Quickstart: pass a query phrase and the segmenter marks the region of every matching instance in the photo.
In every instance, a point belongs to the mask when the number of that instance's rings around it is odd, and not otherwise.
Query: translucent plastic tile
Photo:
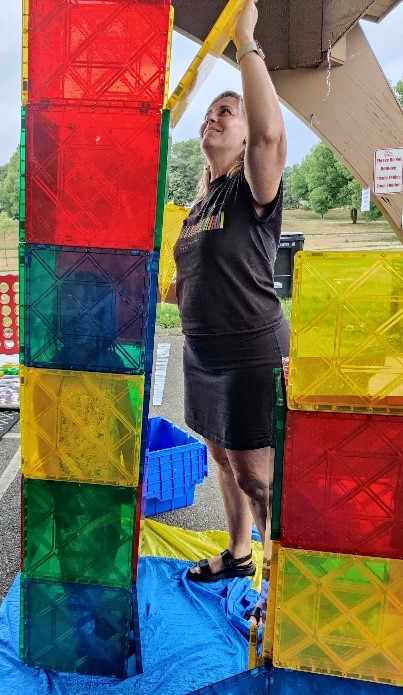
[[[166,107],[171,110],[171,119],[172,127],[175,127],[207,78],[230,41],[239,15],[246,4],[246,0],[228,0],[223,10],[194,59],[168,100]]]
[[[23,568],[28,577],[58,581],[94,584],[127,589],[131,588],[134,538],[134,524],[137,494],[135,489],[127,487],[105,486],[29,479],[25,478],[23,484],[24,513],[23,518]]]
[[[26,117],[26,111],[25,107],[22,107],[21,114],[20,148],[19,158],[20,156],[20,174],[19,197],[19,233],[21,241],[25,241],[25,224],[26,212],[25,208],[26,188]]]
[[[189,695],[264,695],[268,692],[269,674],[263,665],[260,667],[235,675],[227,679],[207,686],[196,691],[192,691]]]
[[[163,107],[168,48],[170,33],[170,9],[169,0],[88,0],[77,2],[61,2],[57,0],[29,0],[29,38],[24,40],[23,67],[23,98],[30,103],[55,102],[90,104],[111,103],[126,105],[134,103],[144,103],[158,108]],[[27,14],[28,1],[24,0],[24,18]]]
[[[403,420],[397,416],[289,411],[287,416],[281,520],[281,544],[291,547],[403,559]]]
[[[26,109],[26,201],[25,242],[110,248],[153,250],[154,242],[161,118],[160,111],[143,112],[139,109],[100,109],[86,107],[68,108],[36,108],[28,105]]]
[[[22,41],[21,64],[21,101],[24,106],[28,102],[28,51],[29,29],[29,0],[23,0],[22,5]]]
[[[189,210],[181,206],[176,205],[172,203],[167,203],[164,208],[162,236],[161,259],[159,277],[159,287],[162,303],[167,295],[175,274],[175,263],[173,251],[174,245],[178,238],[183,225],[183,221],[189,215]]]
[[[394,686],[377,683],[368,682],[305,672],[284,669],[272,668],[270,672],[270,695],[310,695],[398,695],[402,691]]]
[[[273,654],[274,636],[274,629],[276,612],[277,598],[278,572],[278,557],[280,545],[278,541],[273,541],[272,546],[272,553],[270,565],[269,586],[266,619],[263,629],[262,656],[266,659],[271,659]]]
[[[23,621],[21,625],[22,659],[29,666],[66,672],[122,678],[127,676],[135,653],[134,638],[134,629],[139,630],[132,618],[131,591],[106,587],[52,582],[26,578],[22,574],[22,585]]]
[[[333,410],[403,414],[403,253],[398,251],[362,251],[336,252],[302,252],[295,255],[288,402],[289,408],[309,410]]]
[[[153,340],[153,325],[149,320],[155,303],[159,258],[158,252],[150,252],[62,247],[24,244],[22,251],[24,282],[23,325],[21,358],[23,362],[30,366],[116,373],[143,373],[152,369]]]
[[[161,134],[160,149],[157,198],[154,244],[154,249],[160,249],[162,240],[163,226],[164,210],[166,198],[170,140],[170,112],[167,110],[163,110],[162,115]]]
[[[170,70],[171,66],[172,50],[172,44],[174,25],[174,8],[172,4],[170,8],[169,25],[168,36],[167,49],[166,70],[164,90],[164,98],[163,107],[166,108],[166,104],[168,100],[169,94]]]
[[[273,424],[275,444],[274,465],[273,492],[271,527],[271,536],[272,540],[280,540],[280,535],[281,498],[282,494],[283,465],[286,413],[287,413],[286,398],[286,390],[283,370],[279,368],[274,368],[275,386],[275,399],[274,420]]]
[[[369,680],[403,686],[403,561],[281,548],[279,552],[279,570],[273,662],[275,666],[364,680]]]
[[[144,385],[144,376],[132,376],[73,371],[39,369],[21,366],[21,436],[22,466],[24,477],[127,486],[137,486],[139,473]]]

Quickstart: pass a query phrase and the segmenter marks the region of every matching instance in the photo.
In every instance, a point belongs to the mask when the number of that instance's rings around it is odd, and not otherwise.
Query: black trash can
[[[294,257],[297,252],[303,250],[304,242],[304,235],[301,233],[281,233],[280,242],[274,268],[274,287],[279,297],[292,297],[292,288],[294,264]]]

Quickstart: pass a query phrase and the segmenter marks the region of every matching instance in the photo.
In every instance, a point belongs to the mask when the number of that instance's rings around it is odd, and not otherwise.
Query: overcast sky
[[[7,163],[18,145],[20,126],[21,34],[21,0],[0,0],[0,164]],[[387,79],[394,85],[403,77],[403,1],[399,6],[393,11],[378,25],[362,21],[362,26]],[[197,137],[200,121],[206,106],[216,94],[225,89],[234,89],[240,92],[240,75],[238,70],[219,60],[213,72],[173,132],[173,140],[177,141]],[[287,164],[299,163],[317,141],[316,135],[285,108],[283,110],[288,140],[288,155]],[[196,44],[175,33],[174,36],[170,86],[172,92],[199,48]]]

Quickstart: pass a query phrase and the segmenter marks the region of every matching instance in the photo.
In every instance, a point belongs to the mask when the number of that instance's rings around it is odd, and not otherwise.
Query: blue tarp
[[[144,557],[140,559],[138,583],[139,613],[144,674],[122,681],[114,679],[60,673],[27,667],[18,659],[19,625],[19,578],[17,577],[0,609],[0,695],[19,695],[23,693],[30,695],[121,695],[183,695],[246,670],[247,666],[249,625],[242,615],[255,604],[258,596],[249,579],[224,580],[206,585],[189,582],[186,578],[187,569],[192,563],[187,561],[155,557]]]

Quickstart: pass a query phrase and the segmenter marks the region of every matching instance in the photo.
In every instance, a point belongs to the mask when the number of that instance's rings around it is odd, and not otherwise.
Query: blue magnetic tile
[[[269,672],[262,666],[234,676],[214,684],[212,684],[191,693],[188,695],[266,695],[269,691]]]
[[[23,245],[21,270],[24,275],[24,298],[22,321],[21,353],[23,362],[28,366],[114,373],[141,374],[151,372],[152,364],[159,252],[32,245]]]
[[[66,672],[123,678],[129,674],[129,662],[136,652],[133,628],[138,631],[138,621],[133,619],[132,591],[100,587],[78,585],[29,579],[22,576],[23,620],[21,634],[21,642],[23,646],[23,660],[27,665]],[[139,664],[139,654],[135,660]]]
[[[270,675],[270,695],[314,695],[399,695],[401,689],[395,686],[365,681],[363,680],[356,680],[300,671],[272,668]]]

